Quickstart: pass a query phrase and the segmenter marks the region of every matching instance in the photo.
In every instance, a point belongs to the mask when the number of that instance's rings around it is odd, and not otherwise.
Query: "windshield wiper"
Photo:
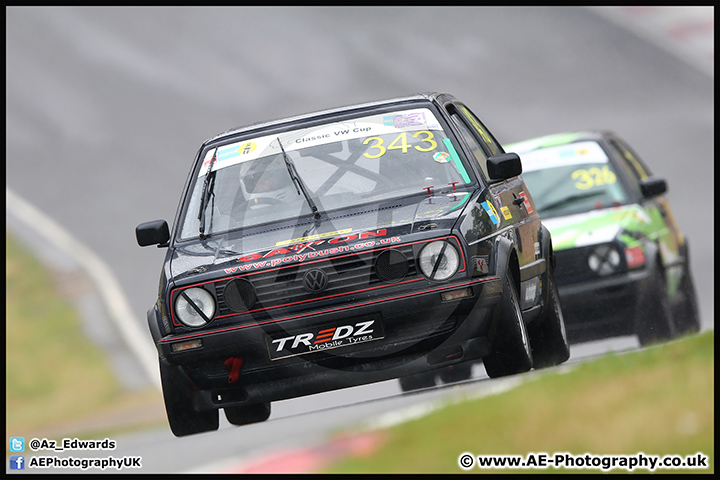
[[[205,230],[205,212],[207,203],[213,193],[214,183],[216,172],[212,170],[214,162],[216,161],[217,147],[209,163],[209,166],[206,172],[201,197],[199,215],[198,213],[199,227],[199,236],[201,240],[203,240],[208,237],[204,234]]]
[[[578,194],[572,195],[563,199],[556,201],[544,206],[540,207],[538,205],[538,210],[547,211],[555,209],[580,200],[585,199],[604,194],[606,190],[597,190],[590,192],[585,192]]]
[[[304,184],[298,174],[294,164],[287,155],[278,136],[277,139],[289,174],[296,188],[298,195],[302,194],[305,198],[313,213],[315,219],[320,219],[321,216],[316,205],[308,193]]]

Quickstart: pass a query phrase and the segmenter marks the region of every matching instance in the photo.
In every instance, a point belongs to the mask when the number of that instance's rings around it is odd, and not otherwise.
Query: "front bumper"
[[[635,318],[639,302],[645,290],[649,274],[646,269],[619,274],[611,277],[576,283],[560,284],[558,287],[568,338],[571,343],[575,343],[622,335],[631,335],[635,333]]]
[[[281,314],[253,325],[227,328],[215,331],[166,337],[158,342],[161,361],[183,372],[197,410],[273,401],[385,380],[421,372],[462,361],[479,359],[489,353],[495,308],[502,296],[502,284],[497,276],[442,285],[429,285],[422,291],[405,292],[288,317]],[[288,339],[283,344],[290,346],[294,339],[311,332],[327,331],[333,328],[363,323],[369,319],[375,319],[382,328],[368,341],[294,355],[292,351],[278,359],[278,339]],[[173,353],[172,344],[194,339],[202,339],[202,348]],[[472,297],[456,300],[443,301],[440,294],[466,288],[472,289]],[[237,380],[231,383],[226,361],[231,357],[243,359]]]

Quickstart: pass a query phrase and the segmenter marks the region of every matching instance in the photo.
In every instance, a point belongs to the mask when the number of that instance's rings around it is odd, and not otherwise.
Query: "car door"
[[[538,233],[540,226],[540,219],[530,196],[521,175],[507,180],[489,182],[489,194],[488,202],[492,201],[493,206],[497,213],[500,228],[507,228],[503,233],[514,238],[518,251],[518,260],[520,264],[521,282],[537,274],[529,268],[533,262],[539,258],[540,252],[538,240]],[[478,167],[488,179],[487,164],[487,157],[493,155],[499,155],[505,152],[490,132],[474,114],[465,105],[458,103],[456,111],[451,116],[463,139],[474,155]]]

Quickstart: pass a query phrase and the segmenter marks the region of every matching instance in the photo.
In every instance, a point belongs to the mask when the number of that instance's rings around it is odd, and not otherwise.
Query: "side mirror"
[[[664,194],[667,190],[667,186],[666,182],[663,178],[651,177],[641,181],[640,186],[641,192],[645,198],[650,198]]]
[[[487,157],[487,168],[490,180],[505,180],[520,175],[522,172],[522,166],[520,158],[517,153],[507,153],[498,155]]]
[[[167,222],[164,220],[158,220],[139,224],[136,228],[136,238],[138,243],[141,247],[153,245],[157,245],[160,247],[167,247],[169,244],[169,240],[170,236]]]

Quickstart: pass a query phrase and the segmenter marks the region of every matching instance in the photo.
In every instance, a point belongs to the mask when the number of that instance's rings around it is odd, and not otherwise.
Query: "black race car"
[[[541,223],[522,179],[520,157],[506,152],[467,107],[448,94],[425,94],[335,109],[232,130],[207,140],[200,148],[185,187],[171,232],[163,219],[138,225],[135,233],[140,246],[157,245],[168,249],[161,277],[158,300],[147,313],[149,327],[157,347],[166,409],[171,428],[176,437],[217,429],[219,408],[232,424],[240,425],[267,420],[273,401],[396,378],[405,391],[420,387],[442,370],[455,379],[481,358],[490,377],[497,377],[561,363],[570,356],[553,271],[553,251],[550,233]]]
[[[698,330],[700,326],[695,289],[690,267],[688,241],[676,222],[670,205],[663,195],[667,188],[666,180],[653,176],[647,166],[625,141],[611,131],[587,131],[549,135],[507,146],[521,155],[524,168],[522,176],[531,190],[539,213],[553,235],[557,266],[556,276],[566,319],[569,339],[572,343],[615,336],[637,334],[642,346]]]

